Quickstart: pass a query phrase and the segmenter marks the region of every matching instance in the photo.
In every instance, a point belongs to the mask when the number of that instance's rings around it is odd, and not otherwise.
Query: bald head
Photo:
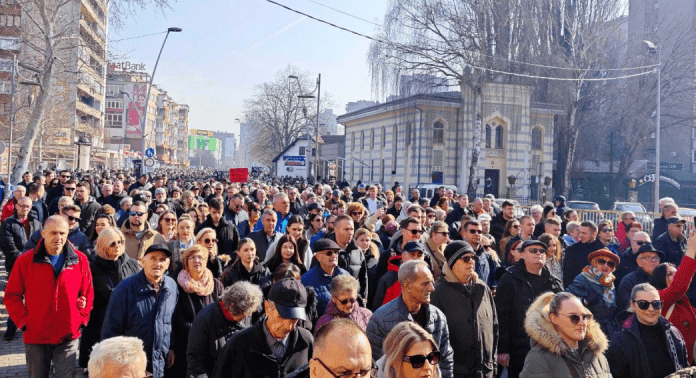
[[[69,227],[68,223],[65,217],[58,215],[53,215],[46,219],[44,226],[44,228],[50,226],[48,225],[62,227],[60,226]]]
[[[370,370],[372,361],[371,346],[363,330],[353,321],[346,319],[335,319],[320,328],[315,335],[313,355],[310,361],[310,377],[332,377],[325,368],[318,363],[316,359],[320,360],[334,372],[351,372],[356,373],[360,371]]]

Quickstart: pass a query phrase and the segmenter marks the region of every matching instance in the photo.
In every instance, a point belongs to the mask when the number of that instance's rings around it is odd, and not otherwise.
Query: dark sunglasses
[[[80,217],[76,217],[68,215],[66,215],[67,218],[70,222],[80,220]]]
[[[440,359],[440,355],[441,355],[439,351],[433,351],[426,356],[422,355],[404,356],[402,361],[409,362],[414,369],[418,369],[424,366],[426,359],[430,365],[437,365]]]
[[[115,246],[120,245],[124,244],[124,241],[123,240],[117,240],[113,242],[110,245],[110,247],[117,247]]]
[[[132,211],[130,212],[130,216],[142,216],[146,213],[142,212]]]
[[[324,254],[329,257],[333,256],[334,254],[338,256],[339,255],[339,251],[335,250],[326,250],[328,251],[320,252],[320,253]]]
[[[615,263],[614,261],[608,260],[610,261],[603,259],[600,258],[596,260],[599,265],[607,265],[611,268],[614,268],[616,264]]]
[[[413,235],[422,234],[423,232],[424,231],[419,229],[417,230],[413,230],[407,229],[404,231],[408,231]]]
[[[349,299],[342,300],[338,300],[341,304],[346,305],[349,303],[351,303],[352,304],[357,302],[357,298],[347,298]]]
[[[162,220],[168,223],[176,222],[176,218],[162,218]]]
[[[656,300],[651,302],[646,300],[639,300],[635,301],[631,301],[634,303],[638,306],[639,309],[644,310],[648,310],[648,308],[652,305],[653,309],[657,310],[661,310],[663,306],[663,301],[661,300]]]
[[[482,230],[475,229],[471,229],[467,231],[471,234],[482,234]]]
[[[462,256],[461,259],[463,262],[468,263],[472,261],[473,260],[474,262],[478,261],[478,260],[477,256],[471,255],[464,255],[466,256]]]
[[[648,241],[636,241],[636,243],[637,245],[642,246],[649,243]]]
[[[593,318],[593,314],[584,314],[580,315],[576,314],[572,314],[568,315],[564,314],[558,314],[560,315],[567,316],[570,320],[573,325],[577,325],[580,321],[581,318],[584,322],[587,322]]]
[[[64,187],[64,190],[67,191],[72,191],[76,190],[76,188],[66,187]]]
[[[352,211],[351,216],[362,216],[362,212],[353,212]]]
[[[525,252],[529,252],[533,254],[542,254],[546,253],[546,250],[539,248],[531,248],[526,250],[525,251]]]
[[[609,228],[606,228],[601,230],[603,232],[608,232],[606,233],[610,232],[614,232],[614,230]]]
[[[512,225],[511,228],[519,229],[520,227],[520,225]]]
[[[217,239],[205,238],[204,237],[203,242],[206,244],[213,243],[217,243],[218,241]]]

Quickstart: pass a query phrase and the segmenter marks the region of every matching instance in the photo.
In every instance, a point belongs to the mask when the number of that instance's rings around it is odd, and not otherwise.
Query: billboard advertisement
[[[213,135],[213,131],[206,130],[192,129],[190,131],[190,135],[199,136],[203,136],[212,137]]]
[[[305,166],[305,156],[283,156],[282,158],[285,166]]]
[[[144,115],[144,109],[147,91],[147,83],[138,83],[132,85],[131,97],[134,101],[128,101],[127,119],[125,132],[127,137],[132,138],[142,137],[143,134],[141,124],[141,115]]]

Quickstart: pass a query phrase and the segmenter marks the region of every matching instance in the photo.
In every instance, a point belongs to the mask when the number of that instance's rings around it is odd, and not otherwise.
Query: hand
[[[687,246],[686,250],[685,255],[690,257],[691,258],[695,258],[696,254],[696,229],[692,229],[689,234],[689,237],[687,242]]]
[[[508,367],[509,365],[510,354],[498,354],[497,358],[498,362],[498,364],[504,367]]]
[[[86,306],[86,297],[82,296],[77,298],[76,305],[78,309],[84,309]]]
[[[166,367],[169,368],[170,368],[174,365],[175,359],[175,354],[173,350],[169,350],[167,354],[167,363]]]

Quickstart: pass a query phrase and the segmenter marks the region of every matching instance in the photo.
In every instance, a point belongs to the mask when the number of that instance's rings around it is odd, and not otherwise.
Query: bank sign
[[[305,156],[283,156],[284,165],[287,166],[305,166]]]

